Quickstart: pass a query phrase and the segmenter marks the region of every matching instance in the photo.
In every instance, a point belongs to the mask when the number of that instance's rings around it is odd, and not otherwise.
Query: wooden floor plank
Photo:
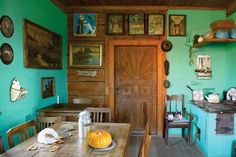
[[[171,137],[169,140],[169,146],[166,146],[163,138],[161,137],[152,137],[151,148],[150,146],[149,153],[149,157],[204,157],[198,149],[194,144],[189,144],[191,145],[186,144],[186,142],[183,138]],[[142,140],[142,136],[131,136],[128,150],[128,156],[126,157],[133,157],[138,156],[138,153],[140,145]]]

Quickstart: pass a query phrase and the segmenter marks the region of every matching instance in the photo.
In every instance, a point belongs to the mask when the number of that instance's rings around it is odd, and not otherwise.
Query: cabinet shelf
[[[236,39],[223,39],[213,38],[211,39],[207,39],[199,43],[193,45],[193,48],[199,48],[206,45],[210,43],[216,43],[231,42],[236,42]]]

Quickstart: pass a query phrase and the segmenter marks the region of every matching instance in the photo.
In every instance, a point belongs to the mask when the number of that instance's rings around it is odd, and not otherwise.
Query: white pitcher
[[[78,117],[79,117],[78,123],[79,129],[79,138],[86,138],[87,135],[89,131],[89,127],[86,127],[86,125],[91,123],[91,113],[87,111],[84,111],[80,112]]]

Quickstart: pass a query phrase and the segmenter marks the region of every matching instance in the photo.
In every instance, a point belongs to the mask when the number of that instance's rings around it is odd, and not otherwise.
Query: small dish
[[[111,145],[105,148],[93,148],[94,151],[101,152],[108,151],[114,149],[116,147],[117,143],[115,140],[112,140],[112,141]]]
[[[1,31],[4,36],[8,38],[12,36],[14,31],[14,26],[12,21],[10,17],[5,15],[4,17],[3,15],[0,21],[0,25]]]
[[[169,40],[165,40],[161,43],[161,47],[162,51],[167,52],[169,52],[172,48],[172,44]]]
[[[3,63],[7,65],[12,63],[14,56],[13,50],[11,46],[7,43],[3,43],[1,47],[0,48],[0,56]]]

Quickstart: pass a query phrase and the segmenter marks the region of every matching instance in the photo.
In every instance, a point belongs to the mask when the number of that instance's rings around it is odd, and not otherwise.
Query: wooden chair
[[[12,128],[7,131],[7,135],[10,149],[11,148],[13,147],[17,144],[14,144],[13,139],[14,136],[16,136],[19,142],[20,143],[29,138],[30,138],[31,134],[30,134],[33,129],[34,136],[36,133],[37,135],[36,122],[33,120],[29,121],[28,121],[22,124]]]
[[[59,116],[55,117],[44,117],[38,116],[36,122],[37,120],[37,126],[39,131],[43,130],[45,128],[49,127],[57,122],[61,122],[63,118]]]
[[[147,123],[145,128],[144,133],[143,139],[140,147],[138,157],[148,157],[149,149],[151,141],[150,128],[149,123]]]
[[[3,143],[2,136],[0,136],[0,154],[4,152]]]
[[[164,131],[165,129],[164,136],[166,145],[168,145],[168,139],[169,133],[168,133],[170,128],[181,128],[182,130],[182,137],[185,137],[185,132],[184,132],[187,127],[188,130],[187,143],[190,143],[191,131],[192,115],[186,111],[186,109],[184,103],[184,95],[170,95],[172,96],[167,95],[166,97],[165,106],[165,121],[164,126],[165,124]],[[182,119],[180,118],[182,115]],[[179,119],[178,117],[179,115]]]
[[[92,122],[111,122],[111,110],[110,108],[106,108],[92,107],[87,107],[85,110],[90,112],[92,115]]]

